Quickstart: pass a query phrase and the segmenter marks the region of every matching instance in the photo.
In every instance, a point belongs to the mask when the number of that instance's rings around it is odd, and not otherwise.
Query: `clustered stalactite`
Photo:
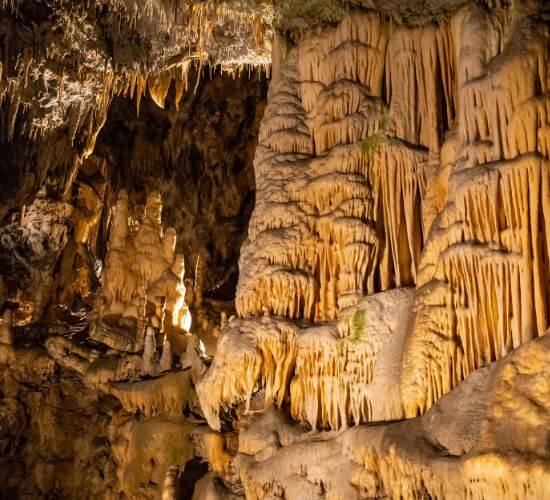
[[[549,271],[550,189],[548,145],[548,30],[531,19],[520,20],[511,34],[508,22],[480,8],[460,10],[449,24],[456,41],[457,137],[453,138],[454,164],[445,181],[446,205],[440,208],[429,233],[419,273],[415,320],[404,358],[403,385],[406,414],[412,416],[424,411],[473,371],[503,356],[524,343],[545,333],[549,325],[550,296],[548,292]],[[501,30],[478,30],[472,35],[473,26],[484,27],[500,21]],[[485,50],[472,52],[473,44]]]
[[[325,28],[307,37],[289,57],[272,84],[270,101],[262,127],[256,163],[257,174],[266,187],[251,224],[249,241],[242,254],[242,275],[236,304],[241,315],[259,314],[266,307],[273,313],[299,319],[315,320],[334,319],[340,310],[354,305],[362,296],[396,287],[414,284],[423,237],[421,205],[425,193],[429,154],[426,148],[440,123],[430,113],[430,124],[402,115],[396,103],[416,100],[404,76],[410,74],[410,67],[391,54],[399,51],[400,40],[409,38],[398,30],[394,38],[388,41],[387,27],[376,14],[362,14],[349,17],[335,28]],[[386,56],[391,59],[395,76],[387,75],[388,92],[392,95],[389,107],[382,99]],[[404,134],[408,121],[421,122],[423,129]],[[273,188],[275,178],[279,183],[287,179],[284,195]],[[437,73],[426,71],[434,88]],[[289,86],[296,96],[288,103]],[[429,96],[421,96],[425,103],[431,102]]]
[[[439,25],[414,28],[396,26],[374,13],[353,13],[336,26],[314,28],[293,48],[281,39],[274,40],[274,72],[255,161],[258,198],[240,260],[241,273],[237,293],[237,311],[242,318],[225,330],[213,365],[199,385],[199,397],[212,426],[219,428],[218,408],[251,401],[252,394],[262,387],[265,404],[289,402],[292,416],[313,426],[334,428],[366,422],[414,416],[425,411],[473,372],[548,331],[549,232],[548,93],[548,29],[534,17],[521,17],[521,10],[503,6],[493,10],[468,4]],[[379,348],[366,323],[360,329],[368,351],[354,350],[349,328],[307,325],[364,314],[361,298],[402,286],[415,286],[410,325],[402,325],[387,339],[400,340],[391,348]],[[393,363],[398,384],[387,393],[379,389],[377,368]],[[267,337],[263,332],[268,324],[273,332]],[[275,375],[284,365],[284,377]]]
[[[256,158],[259,200],[249,229],[250,237],[242,253],[242,275],[237,296],[237,311],[244,316],[261,313],[265,307],[274,314],[313,321],[334,319],[339,311],[356,303],[362,296],[395,287],[414,284],[422,240],[421,201],[425,191],[427,155],[422,143],[411,148],[406,141],[413,142],[411,137],[394,137],[392,111],[382,100],[382,88],[388,39],[386,26],[377,15],[367,13],[350,16],[336,27],[324,28],[308,36],[296,49],[292,49],[272,83],[269,102],[260,134],[260,143]],[[405,93],[406,80],[400,75],[392,89],[396,96]],[[365,154],[363,140],[371,147]]]
[[[0,172],[11,179],[2,188],[7,199],[0,212],[1,219],[10,210],[30,201],[40,188],[49,183],[49,195],[54,199],[67,199],[74,179],[82,162],[93,153],[97,136],[105,123],[111,101],[119,95],[134,99],[138,113],[143,96],[148,93],[159,106],[164,107],[170,87],[174,88],[173,101],[177,107],[188,90],[196,90],[204,68],[216,68],[235,76],[256,70],[268,72],[269,68],[270,39],[273,10],[267,5],[235,3],[173,1],[153,2],[107,0],[66,2],[62,0],[50,2],[3,2],[0,8],[4,23],[0,37],[4,49],[0,69],[0,148],[12,165],[2,164]],[[26,149],[18,156],[12,153],[19,147]],[[190,80],[191,72],[199,76]]]

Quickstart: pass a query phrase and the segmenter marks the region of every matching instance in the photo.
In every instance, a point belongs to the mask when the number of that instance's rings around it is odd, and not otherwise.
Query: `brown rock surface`
[[[549,428],[550,312],[550,37],[548,4],[537,0],[299,0],[76,0],[0,1],[0,498],[210,499],[231,498],[347,499],[358,498],[545,498],[550,480]]]

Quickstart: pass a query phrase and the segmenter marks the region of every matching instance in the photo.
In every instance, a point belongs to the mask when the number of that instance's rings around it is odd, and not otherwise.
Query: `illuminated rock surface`
[[[550,10],[540,1],[275,1],[100,0],[0,3],[2,54],[0,77],[0,498],[286,498],[290,499],[417,498],[546,498],[550,482],[550,390],[550,138]]]

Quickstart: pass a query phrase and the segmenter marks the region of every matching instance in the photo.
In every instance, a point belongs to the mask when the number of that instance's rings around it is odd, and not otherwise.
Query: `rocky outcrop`
[[[281,494],[293,498],[362,498],[366,496],[378,498],[473,498],[514,497],[543,498],[548,477],[548,461],[545,442],[548,419],[548,398],[544,388],[549,365],[548,336],[527,343],[497,362],[472,374],[455,390],[441,398],[421,417],[401,422],[352,428],[336,435],[329,433],[315,436],[293,428],[273,408],[261,416],[251,416],[244,422],[239,437],[239,450],[236,459],[247,498],[262,498]],[[517,414],[518,418],[509,419],[510,412]]]

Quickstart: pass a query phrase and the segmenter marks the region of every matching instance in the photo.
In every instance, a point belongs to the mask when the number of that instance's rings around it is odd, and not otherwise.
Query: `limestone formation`
[[[247,498],[263,498],[282,493],[293,498],[360,498],[366,496],[414,499],[427,497],[444,498],[544,498],[549,472],[544,442],[546,433],[544,422],[548,422],[548,393],[540,390],[548,370],[548,337],[525,344],[498,362],[472,374],[454,391],[443,397],[420,418],[374,426],[353,427],[337,435],[329,433],[313,436],[300,430],[291,432],[288,423],[272,409],[263,415],[248,418],[246,430],[240,433],[239,453],[236,458]],[[509,420],[509,411],[519,411],[520,418]],[[278,429],[278,439],[274,439],[266,429]],[[511,451],[502,454],[503,448]]]
[[[162,331],[169,326],[180,328],[188,325],[188,311],[185,301],[185,287],[183,280],[185,270],[183,256],[175,252],[176,236],[173,228],[168,228],[164,234],[161,220],[162,204],[159,193],[152,193],[148,195],[142,223],[130,231],[128,197],[126,191],[120,191],[111,226],[105,267],[102,274],[103,285],[100,294],[104,299],[104,303],[98,312],[101,318],[118,318],[119,325],[129,321],[137,321],[140,316],[139,305],[144,296],[155,311],[148,316],[151,325]],[[168,323],[164,322],[165,310],[169,319]]]
[[[294,418],[308,423],[314,428],[336,428],[368,421],[392,420],[402,418],[403,414],[400,395],[400,369],[401,351],[406,331],[406,322],[403,318],[411,307],[412,289],[396,289],[367,297],[356,306],[346,309],[339,321],[316,326],[303,326],[275,317],[235,320],[225,329],[212,364],[197,388],[202,408],[210,424],[216,429],[220,429],[219,404],[228,409],[237,401],[244,401],[248,408],[254,392],[260,383],[264,388],[264,408],[275,402],[280,405],[290,396],[290,413]]]
[[[444,499],[546,499],[550,481],[550,336],[550,8],[542,0],[223,0],[105,0],[28,2],[0,1],[0,469],[0,498],[265,499]]]
[[[404,404],[408,417],[424,411],[473,371],[501,357],[529,340],[543,335],[548,327],[550,301],[547,263],[549,258],[550,198],[549,156],[547,147],[548,123],[547,106],[548,30],[527,18],[519,23],[505,41],[497,31],[481,30],[475,34],[485,51],[472,52],[470,33],[474,26],[497,22],[496,16],[478,8],[460,10],[451,20],[451,29],[456,39],[456,62],[458,102],[458,142],[455,164],[447,174],[446,203],[433,222],[421,263],[415,309],[414,328],[406,349],[403,376]]]
[[[286,53],[274,53],[278,70],[274,75],[256,157],[259,196],[241,255],[241,274],[237,295],[237,310],[242,317],[238,326],[226,327],[211,368],[198,390],[213,427],[219,427],[214,408],[249,400],[258,386],[264,388],[267,405],[273,399],[281,406],[289,389],[291,413],[300,420],[335,428],[348,424],[420,414],[474,370],[494,361],[532,338],[543,335],[548,326],[548,169],[545,104],[548,31],[533,18],[510,18],[471,4],[458,10],[447,23],[414,29],[390,26],[375,13],[353,13],[336,26],[317,27]],[[404,355],[381,363],[387,367],[396,362],[392,378],[401,378],[401,388],[366,400],[346,384],[355,371],[351,363],[331,384],[329,374],[339,373],[333,353],[337,348],[327,326],[300,326],[287,320],[319,321],[341,317],[363,297],[404,285],[416,285],[412,321],[398,348]],[[270,320],[275,327],[267,336],[259,318],[262,312],[288,318]],[[374,381],[366,358],[356,362],[367,373],[362,383]],[[452,128],[446,139],[440,131]]]

